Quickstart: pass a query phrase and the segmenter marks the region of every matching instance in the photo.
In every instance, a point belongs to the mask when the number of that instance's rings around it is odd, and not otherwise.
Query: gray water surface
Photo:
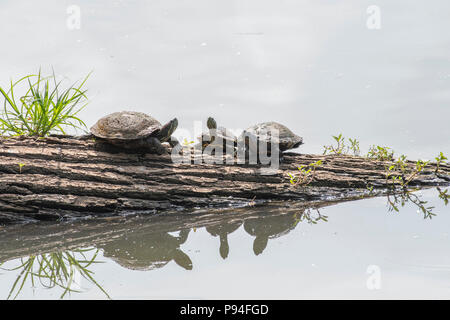
[[[58,76],[67,78],[67,86],[94,70],[88,84],[90,103],[80,116],[90,128],[99,117],[111,112],[129,109],[147,112],[164,122],[176,116],[180,122],[180,129],[186,129],[193,135],[194,121],[205,121],[210,114],[222,125],[235,129],[242,129],[259,122],[273,120],[283,123],[305,138],[302,152],[321,153],[323,144],[331,143],[331,136],[342,132],[345,137],[358,138],[365,149],[374,144],[390,146],[399,153],[415,158],[432,158],[441,151],[449,154],[450,49],[449,20],[450,3],[445,0],[422,1],[418,0],[340,1],[271,1],[267,0],[233,1],[210,0],[180,1],[167,0],[155,1],[76,1],[80,12],[80,29],[69,29],[71,16],[67,11],[74,2],[45,0],[37,2],[3,0],[0,9],[0,26],[3,38],[0,53],[1,85],[6,86],[10,78],[17,79],[42,67],[44,73],[50,74],[52,66]],[[367,7],[376,4],[380,10],[380,29],[369,29]]]
[[[83,261],[78,249],[90,249],[85,254],[90,259],[97,252],[96,263],[86,268],[92,272],[93,281],[76,275],[71,288],[81,291],[67,294],[65,298],[80,299],[240,299],[309,299],[313,298],[388,299],[408,298],[421,299],[446,299],[450,298],[449,211],[435,189],[414,193],[423,201],[427,201],[426,207],[433,207],[434,216],[425,218],[421,209],[409,201],[403,207],[398,203],[400,212],[390,211],[385,197],[349,202],[309,211],[309,219],[298,220],[304,211],[266,206],[231,210],[226,213],[210,215],[181,215],[171,214],[149,217],[112,218],[109,222],[81,221],[68,223],[11,227],[0,230],[2,243],[0,278],[0,297],[6,298],[24,267],[12,270],[33,257],[50,259],[49,253],[69,254]],[[38,272],[39,267],[36,262],[32,270],[40,275],[32,286],[30,276],[21,290],[14,288],[12,298],[18,293],[17,299],[58,299],[65,290],[57,287],[46,289],[42,283],[49,284],[43,272]],[[67,281],[60,281],[62,285],[67,286]],[[319,212],[323,220],[317,220]]]
[[[80,29],[69,29],[67,22],[72,1],[41,1],[3,0],[0,5],[0,28],[3,34],[0,49],[0,86],[7,86],[9,80],[42,70],[49,75],[53,67],[58,77],[65,78],[67,86],[94,70],[87,84],[90,103],[80,115],[89,128],[100,117],[111,112],[130,109],[149,113],[164,122],[176,116],[180,123],[178,132],[192,140],[194,121],[205,121],[210,114],[222,125],[241,130],[255,123],[272,120],[283,123],[305,139],[300,153],[321,153],[323,145],[332,143],[331,134],[359,139],[364,154],[372,143],[387,146],[412,159],[432,159],[441,151],[449,156],[450,78],[450,2],[445,0],[311,1],[277,1],[259,0],[133,1],[81,0],[76,2],[81,14]],[[329,220],[316,223],[296,222],[293,212],[263,220],[264,212],[246,212],[248,218],[211,226],[189,227],[189,222],[174,223],[164,232],[157,233],[152,226],[167,225],[164,217],[132,222],[107,243],[96,239],[60,247],[69,252],[84,248],[94,249],[85,253],[89,258],[98,250],[97,260],[105,263],[89,265],[97,282],[114,299],[183,298],[255,298],[450,298],[449,211],[434,189],[422,192],[438,215],[429,220],[410,202],[399,213],[387,211],[385,197],[334,205],[320,210]],[[33,289],[28,281],[17,298],[58,299],[64,289],[45,289],[38,282]],[[107,298],[93,282],[82,278],[80,292],[66,296],[73,299]],[[0,298],[6,298],[20,270],[0,270]],[[28,253],[13,247],[17,254],[3,255],[4,269],[20,265],[20,252],[25,259],[48,251]],[[375,4],[380,8],[381,30],[367,28],[367,7]],[[222,228],[228,233],[228,252],[219,242]],[[153,230],[133,236],[136,225]],[[2,230],[17,236],[17,247],[22,244],[21,232]],[[57,237],[46,244],[54,251],[60,241]],[[45,233],[36,229],[36,239],[42,239]]]

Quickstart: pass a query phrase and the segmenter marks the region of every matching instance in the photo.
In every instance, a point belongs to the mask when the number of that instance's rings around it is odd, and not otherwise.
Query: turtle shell
[[[263,123],[257,124],[246,129],[241,135],[241,139],[243,139],[245,133],[248,133],[258,138],[259,142],[267,142],[269,145],[272,138],[272,132],[277,129],[278,132],[278,139],[279,147],[280,151],[284,151],[290,149],[296,148],[303,143],[303,138],[293,133],[290,129],[283,125],[279,123],[275,122],[265,122]],[[278,143],[275,139],[273,142]]]
[[[142,112],[124,111],[120,112],[116,112],[108,115],[98,120],[97,122],[90,130],[93,135],[100,138],[111,140],[134,140],[142,138],[158,133],[162,126],[161,123],[152,117]]]

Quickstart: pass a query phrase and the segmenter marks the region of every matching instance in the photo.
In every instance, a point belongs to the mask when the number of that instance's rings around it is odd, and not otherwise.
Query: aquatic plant
[[[368,183],[366,187],[366,188],[369,192],[369,196],[370,195],[373,193],[374,187],[372,184]]]
[[[409,167],[406,160],[406,156],[402,155],[392,164],[386,166],[386,185],[388,185],[388,179],[391,178],[393,188],[395,188],[397,182],[403,189],[406,189],[411,181],[420,173],[425,169],[429,163],[429,161],[420,160],[420,159],[416,161],[414,168]]]
[[[433,212],[434,206],[427,206],[428,201],[421,200],[420,196],[412,192],[418,190],[409,191],[405,191],[395,194],[387,194],[387,202],[389,211],[394,211],[399,212],[399,206],[404,207],[406,203],[411,203],[417,206],[424,216],[424,219],[430,219],[437,215]]]
[[[316,168],[321,166],[323,165],[323,161],[322,160],[318,160],[317,162],[311,163],[307,165],[301,165],[297,168],[299,172],[297,175],[289,173],[288,174],[290,178],[290,183],[295,186],[296,185],[302,185],[304,186],[310,184],[314,179],[316,171]]]
[[[39,282],[43,287],[48,288],[60,287],[65,290],[60,297],[62,299],[68,293],[80,291],[72,288],[77,273],[84,278],[93,283],[109,298],[110,298],[106,291],[96,282],[92,275],[93,272],[88,269],[93,263],[102,263],[96,260],[99,250],[92,248],[87,249],[80,249],[71,251],[55,252],[38,255],[32,255],[26,258],[21,258],[21,264],[13,269],[1,268],[4,270],[10,271],[17,270],[21,270],[12,286],[7,299],[11,298],[16,299],[29,279],[33,287]],[[86,257],[86,253],[95,250],[94,255],[90,258]]]
[[[347,148],[353,152],[353,155],[358,156],[360,155],[360,150],[359,141],[356,139],[352,139],[350,138],[348,139],[351,145]]]
[[[344,138],[342,135],[342,133],[341,133],[337,136],[332,136],[335,141],[336,141],[337,145],[335,146],[332,145],[324,146],[324,150],[323,153],[324,155],[328,153],[337,154],[342,154],[342,153],[344,149]]]
[[[41,77],[41,71],[36,75],[29,75],[22,78],[15,82],[11,81],[8,91],[0,87],[0,91],[5,100],[3,111],[0,112],[0,134],[37,136],[41,137],[46,136],[52,132],[66,134],[63,127],[66,126],[78,129],[86,128],[85,124],[77,115],[87,104],[86,90],[81,89],[91,74],[89,73],[78,87],[74,85],[62,91],[60,87],[62,81],[57,82],[54,72],[50,77]],[[22,84],[26,86],[27,90],[23,96],[17,97],[15,91],[16,87]]]
[[[442,190],[438,187],[436,188],[439,194],[439,198],[443,200],[445,205],[448,205],[449,200],[450,196],[448,193],[448,189]]]
[[[419,159],[416,163],[415,169],[406,180],[403,185],[405,186],[409,184],[415,176],[416,176],[421,172],[422,172],[424,168],[428,165],[430,161],[424,161]]]
[[[191,140],[190,142],[187,138],[184,138],[183,143],[182,142],[183,146],[189,146],[195,143],[195,142]]]
[[[370,147],[368,152],[366,156],[368,159],[372,159],[382,161],[393,161],[394,159],[394,152],[391,148],[387,147],[377,146],[374,145]]]
[[[19,173],[22,173],[22,168],[26,165],[23,163],[18,163],[19,169]]]
[[[356,156],[360,154],[360,151],[359,142],[356,138],[354,139],[349,138],[348,141],[350,142],[350,146],[345,145],[345,139],[342,134],[341,132],[340,134],[336,136],[332,136],[334,140],[335,140],[337,144],[336,146],[330,145],[328,145],[324,146],[324,150],[323,153],[324,155],[329,154],[334,154],[338,155],[343,154],[348,154],[351,152],[350,151]]]
[[[447,161],[448,159],[441,151],[440,153],[436,158],[435,156],[436,164],[436,168],[435,173],[437,174],[439,171],[441,164],[446,163],[446,159]]]

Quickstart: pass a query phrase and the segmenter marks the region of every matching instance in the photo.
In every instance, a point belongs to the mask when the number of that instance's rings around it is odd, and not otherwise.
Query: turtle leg
[[[161,143],[158,138],[154,137],[150,137],[146,139],[148,146],[152,151],[155,150],[156,150],[157,153],[161,155],[167,152],[166,149]]]
[[[172,136],[169,140],[168,142],[171,147],[174,148],[178,145],[180,145],[179,140]]]
[[[175,149],[176,153],[178,153],[179,154],[182,150],[183,149],[181,144],[179,143],[178,139],[172,136],[169,140],[168,142],[170,146],[174,149]]]

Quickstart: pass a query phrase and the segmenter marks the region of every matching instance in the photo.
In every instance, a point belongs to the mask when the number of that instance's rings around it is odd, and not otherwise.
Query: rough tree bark
[[[69,217],[136,212],[147,213],[190,208],[239,206],[270,201],[325,201],[348,200],[373,195],[367,188],[372,186],[377,193],[387,191],[386,168],[389,162],[369,160],[365,158],[345,155],[309,155],[286,153],[279,169],[273,175],[262,175],[260,165],[194,164],[174,164],[169,155],[125,153],[90,139],[85,140],[68,137],[52,137],[41,139],[21,138],[0,139],[0,223],[36,220],[55,220]],[[450,165],[441,164],[439,172],[435,173],[436,164],[429,164],[427,168],[413,178],[409,185],[423,187],[450,184]],[[322,159],[323,165],[317,168],[312,181],[306,186],[291,186],[289,174],[299,172],[296,166],[309,164]],[[413,171],[414,163],[408,162]]]

